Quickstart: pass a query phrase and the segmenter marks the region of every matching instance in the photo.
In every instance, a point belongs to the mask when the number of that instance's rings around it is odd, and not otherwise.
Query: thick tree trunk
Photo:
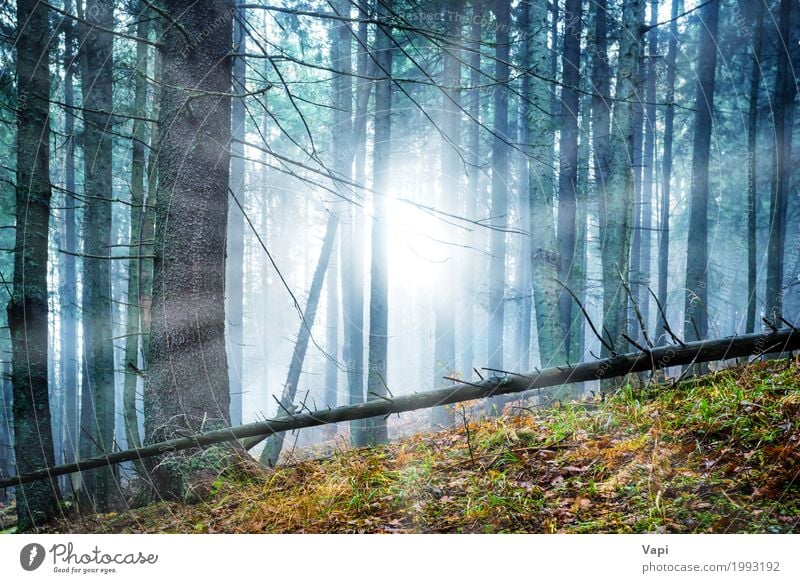
[[[48,288],[47,281],[48,237],[51,195],[49,172],[50,140],[49,108],[50,82],[49,74],[50,36],[47,5],[31,0],[17,0],[16,72],[18,84],[17,108],[16,233],[12,295],[7,307],[11,346],[15,455],[18,474],[53,465],[55,460],[48,389]],[[56,510],[59,495],[57,481],[51,479],[16,489],[18,529],[23,532],[49,519]]]
[[[772,180],[772,195],[770,205],[770,227],[768,245],[765,315],[770,321],[777,322],[782,315],[783,305],[784,246],[786,230],[786,218],[790,185],[789,181],[793,168],[790,155],[791,149],[793,103],[797,90],[794,74],[790,69],[790,55],[789,50],[790,23],[793,6],[792,0],[781,0],[779,10],[779,39],[777,46],[778,61],[775,82],[775,92],[774,125],[775,129],[774,172]]]
[[[532,33],[524,38],[523,50],[528,64],[537,77],[524,76],[522,89],[527,109],[526,118],[528,124],[529,158],[528,190],[530,199],[531,267],[540,364],[544,367],[566,362],[564,330],[561,325],[558,301],[561,290],[557,283],[559,263],[556,242],[553,211],[553,166],[550,162],[554,138],[554,125],[548,112],[552,104],[548,84],[540,78],[550,74],[550,52],[547,48],[548,26],[548,12],[545,6],[529,5]]]
[[[756,167],[757,163],[757,136],[758,122],[759,90],[761,78],[761,49],[763,40],[763,21],[764,7],[762,3],[757,3],[755,10],[755,19],[753,31],[753,47],[747,131],[748,157],[748,195],[747,202],[748,232],[747,237],[748,265],[747,312],[745,329],[748,334],[755,331],[757,279],[756,253],[757,249],[757,212],[758,200]]]
[[[228,352],[230,387],[230,407],[231,423],[236,426],[242,423],[243,373],[243,352],[244,252],[244,215],[232,197],[229,199],[227,247],[228,256],[226,265]],[[245,180],[244,142],[245,138],[245,97],[234,97],[232,103],[232,127],[230,187],[237,200],[244,206],[246,197]],[[246,51],[246,9],[235,0],[237,16],[234,20],[234,50],[239,56],[233,57],[232,72],[233,76],[232,95],[243,95],[247,92],[246,81],[246,61],[243,55]]]
[[[391,399],[379,399],[356,405],[289,415],[250,424],[183,437],[133,450],[116,452],[106,457],[83,460],[79,463],[35,470],[0,481],[0,488],[33,482],[46,478],[123,462],[138,458],[144,459],[172,452],[240,439],[246,440],[309,427],[392,414],[485,398],[495,395],[517,394],[591,380],[602,379],[686,364],[728,360],[750,355],[761,356],[800,349],[800,334],[791,329],[783,329],[775,333],[746,335],[656,348],[649,352],[636,352],[571,366],[563,366],[528,372],[523,375],[511,375],[489,379],[478,383],[460,384],[434,391],[424,391]]]
[[[489,368],[503,369],[503,348],[505,324],[506,242],[506,233],[508,202],[508,116],[509,46],[510,0],[495,0],[494,8],[496,21],[495,38],[494,101],[494,110],[492,148],[492,174],[491,223],[489,287],[488,360]],[[486,404],[491,411],[497,404],[491,401]]]
[[[698,65],[695,101],[695,116],[690,197],[690,210],[688,230],[684,335],[688,340],[700,340],[706,337],[708,330],[708,219],[710,144],[714,105],[714,91],[717,54],[717,34],[719,11],[719,0],[712,0],[701,8],[700,41],[698,52]]]
[[[392,56],[393,50],[390,27],[387,23],[392,10],[392,0],[378,3],[377,18],[381,22],[376,32],[374,57],[381,80],[376,82],[375,99],[373,166],[373,188],[376,193],[373,200],[372,240],[371,245],[368,368],[367,387],[367,400],[380,399],[387,394],[388,328],[388,264],[386,199],[389,195],[389,182],[391,141],[392,81],[384,78],[392,75]],[[365,440],[369,445],[387,441],[388,433],[385,419],[371,419],[366,423]]]
[[[564,15],[565,27],[563,37],[562,64],[562,82],[560,98],[560,110],[558,228],[557,239],[559,258],[559,277],[573,292],[577,283],[575,269],[576,235],[576,215],[577,209],[576,198],[578,167],[578,141],[579,97],[582,21],[582,0],[566,0]],[[566,358],[574,360],[577,356],[569,353],[570,339],[574,327],[577,334],[582,317],[576,306],[573,319],[573,299],[566,290],[562,289],[559,298],[559,308],[561,325],[564,329]]]
[[[85,362],[82,388],[80,448],[83,456],[110,453],[114,446],[115,410],[115,386],[112,314],[112,288],[109,260],[94,258],[108,256],[111,243],[112,225],[112,127],[113,35],[91,25],[109,29],[114,27],[113,4],[110,0],[87,0],[84,15],[87,24],[83,24],[79,55],[83,97],[84,194],[86,201],[84,216],[84,246],[82,296],[82,318]],[[107,510],[118,492],[115,476],[107,469],[84,476],[85,494],[99,511]]]
[[[170,22],[164,23],[160,49],[163,62],[163,84],[160,89],[159,119],[160,147],[156,150],[158,179],[151,342],[145,401],[146,441],[151,444],[184,433],[230,424],[228,371],[225,344],[225,261],[230,155],[224,146],[231,141],[231,61],[229,55],[232,44],[233,6],[229,0],[215,0],[203,3],[180,0],[164,6]],[[183,473],[179,459],[175,463],[161,464],[151,474],[156,491],[164,498],[181,497],[191,476]],[[189,45],[184,33],[194,40]]]
[[[644,0],[625,0],[623,4],[623,23],[619,51],[618,72],[613,110],[613,126],[610,136],[608,152],[608,166],[604,189],[599,196],[600,218],[600,238],[603,274],[603,324],[616,352],[621,352],[626,344],[621,335],[627,331],[626,323],[628,301],[621,278],[628,277],[634,192],[634,177],[631,165],[633,145],[637,74],[640,58]],[[610,352],[604,347],[603,354]]]
[[[312,279],[307,302],[298,333],[280,403],[280,409],[291,411],[295,409],[294,401],[297,391],[301,373],[321,296],[326,273],[329,269],[329,264],[333,253],[339,219],[332,213],[328,219],[325,233],[318,261]],[[275,467],[283,446],[283,435],[275,435],[266,445],[261,454],[261,462],[270,467]],[[328,283],[335,282],[335,278],[330,278]]]
[[[133,123],[132,157],[131,168],[131,192],[129,248],[132,259],[128,261],[128,282],[126,315],[123,399],[123,416],[128,447],[139,447],[141,443],[137,410],[137,389],[139,385],[139,372],[141,365],[139,358],[140,334],[140,282],[141,260],[138,256],[142,254],[142,225],[145,213],[145,151],[144,147],[145,133],[145,122],[137,118]],[[148,63],[148,48],[144,42],[137,42],[136,51],[136,75],[134,83],[134,111],[137,116],[145,117],[147,92],[146,78]],[[141,18],[137,26],[137,37],[146,38],[149,26],[146,19]],[[137,14],[144,14],[145,3],[140,1]],[[137,463],[137,471],[143,472],[144,467]]]
[[[658,272],[658,302],[662,307],[664,313],[659,315],[659,324],[656,335],[657,339],[656,344],[660,346],[667,343],[667,334],[661,331],[668,325],[666,318],[669,276],[669,251],[670,229],[669,222],[673,155],[674,115],[675,110],[674,97],[676,75],[677,35],[677,17],[682,6],[682,0],[672,0],[668,47],[666,62],[666,104],[664,120],[663,159],[662,168],[662,187],[660,213]]]

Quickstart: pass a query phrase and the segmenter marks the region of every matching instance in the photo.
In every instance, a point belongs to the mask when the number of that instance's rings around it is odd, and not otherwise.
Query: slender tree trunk
[[[460,146],[460,113],[461,53],[457,46],[460,42],[464,0],[448,0],[444,6],[444,19],[446,26],[446,36],[454,41],[442,46],[444,66],[442,95],[441,184],[441,208],[446,213],[457,214],[460,191],[460,181],[461,171],[459,154]],[[454,375],[456,369],[455,324],[456,296],[454,286],[448,284],[456,277],[453,261],[448,261],[441,265],[439,272],[439,283],[435,297],[435,322],[434,387],[442,387],[449,383],[443,377]],[[431,421],[438,426],[450,426],[454,419],[448,408],[434,408]]]
[[[774,110],[775,142],[775,159],[770,208],[770,227],[768,245],[765,317],[771,321],[778,323],[783,311],[783,285],[786,221],[790,185],[789,180],[793,167],[789,154],[791,150],[793,101],[797,90],[794,75],[790,70],[789,62],[790,56],[789,51],[790,23],[793,5],[792,0],[781,0],[779,8],[779,30],[780,38],[777,49],[778,59],[775,83],[775,106]]]
[[[717,51],[717,34],[719,10],[719,0],[713,0],[701,8],[700,18],[701,22],[696,94],[695,99],[695,120],[692,162],[692,180],[690,192],[690,213],[688,230],[684,335],[687,340],[701,340],[706,338],[708,327],[708,219],[710,144],[714,105],[714,92]]]
[[[494,100],[494,112],[493,129],[495,134],[492,140],[492,192],[491,207],[492,227],[490,243],[488,352],[488,367],[498,369],[503,369],[503,355],[506,271],[505,267],[506,255],[506,233],[508,202],[508,101],[510,4],[509,0],[495,0],[494,10],[496,19],[495,41]],[[491,400],[486,405],[491,410],[497,408],[497,403]]]
[[[560,113],[558,225],[557,241],[559,256],[559,277],[573,292],[577,283],[574,271],[574,265],[576,246],[576,194],[578,167],[578,139],[579,97],[582,21],[582,0],[566,0],[564,15],[565,23],[564,28],[562,58],[562,82],[560,98]],[[564,328],[566,357],[574,360],[576,356],[569,353],[570,337],[574,326],[579,326],[579,320],[573,321],[573,300],[567,291],[562,289],[559,298],[560,324]]]
[[[81,410],[81,456],[110,453],[114,446],[115,410],[115,389],[111,273],[109,261],[101,258],[110,255],[112,227],[112,125],[113,35],[93,26],[112,29],[114,25],[113,4],[110,0],[87,0],[79,55],[84,109],[84,193],[86,200],[84,215],[84,246],[82,300],[84,355],[84,368]],[[107,468],[84,476],[85,493],[99,511],[109,509],[118,487],[113,473]]]
[[[79,437],[78,408],[78,360],[77,347],[78,313],[76,257],[70,254],[63,254],[59,259],[62,266],[61,299],[61,354],[62,388],[64,395],[64,426],[63,443],[64,461],[68,463],[78,458]],[[78,203],[73,194],[76,188],[75,175],[75,145],[74,112],[75,97],[74,93],[75,39],[74,22],[65,18],[64,29],[64,99],[66,107],[65,118],[65,198],[64,220],[65,224],[65,249],[73,253],[78,252],[76,208]],[[71,13],[73,9],[72,0],[67,0],[64,5],[65,12]]]
[[[149,360],[149,353],[151,342],[153,288],[155,219],[158,180],[157,161],[157,154],[151,151],[147,166],[147,185],[144,212],[142,219],[141,235],[142,243],[141,247],[140,272],[139,306],[141,325],[141,347],[143,367],[147,371]],[[162,62],[160,52],[154,50],[152,59],[153,65],[153,71],[152,76],[157,83],[162,79]],[[160,112],[160,101],[159,92],[155,91],[153,95],[152,112],[151,116],[157,120]],[[159,144],[159,130],[158,123],[152,123],[150,129],[150,144]],[[155,17],[151,22],[151,28],[158,38],[160,30],[159,21]],[[146,416],[149,407],[145,404],[144,411]],[[147,399],[147,393],[143,396]]]
[[[342,278],[344,338],[343,357],[347,367],[348,402],[352,405],[364,402],[364,258],[363,253],[364,237],[363,216],[360,208],[350,205],[349,214],[349,224],[343,229],[342,244]],[[371,81],[364,79],[368,73],[368,33],[366,19],[369,15],[368,0],[358,0],[359,23],[356,36],[358,51],[356,57],[357,64],[356,107],[353,134],[354,180],[357,184],[366,186],[367,109],[372,87]],[[357,447],[364,445],[364,420],[357,420],[350,423],[351,443]],[[343,59],[340,48],[340,58],[344,67],[351,63],[350,59]],[[349,30],[343,32],[351,34]]]
[[[529,154],[528,190],[530,199],[531,267],[540,362],[542,367],[565,362],[564,330],[560,323],[559,302],[560,288],[557,283],[559,262],[556,244],[553,210],[553,166],[550,161],[554,139],[554,126],[549,108],[552,104],[548,85],[540,78],[550,73],[550,52],[547,47],[548,16],[546,7],[528,4],[533,34],[525,37],[523,50],[528,60],[528,65],[537,77],[524,76],[522,89],[526,106],[525,118],[528,122]]]
[[[661,332],[668,324],[665,320],[667,308],[669,273],[669,251],[670,229],[669,221],[673,156],[674,122],[674,96],[676,75],[677,35],[677,17],[682,7],[682,0],[672,0],[668,47],[666,61],[666,99],[667,105],[665,111],[662,174],[662,190],[660,214],[658,272],[658,303],[662,306],[664,314],[659,317],[659,326],[656,336],[658,345],[665,345],[667,341],[667,335]]]
[[[623,18],[618,61],[618,72],[613,110],[613,126],[610,135],[608,153],[608,165],[604,190],[599,196],[600,218],[600,234],[603,274],[603,322],[610,340],[618,353],[623,351],[625,346],[622,334],[626,332],[627,300],[621,279],[628,276],[634,194],[634,177],[631,165],[633,145],[637,73],[640,59],[644,0],[625,0],[623,4]],[[609,351],[604,346],[604,354]]]
[[[230,405],[231,423],[235,425],[240,424],[242,419],[243,375],[243,345],[244,257],[244,217],[242,212],[234,201],[230,199],[228,214],[227,298],[228,347],[230,374]],[[245,181],[244,142],[245,136],[245,97],[234,97],[232,104],[232,128],[230,189],[244,207],[246,198]],[[246,61],[243,55],[246,51],[246,34],[245,30],[246,10],[240,1],[235,0],[237,16],[234,20],[234,50],[239,56],[234,57],[232,66],[233,76],[232,91],[234,95],[242,95],[246,93]]]
[[[472,0],[472,15],[469,44],[470,50],[467,61],[470,74],[469,79],[470,88],[466,108],[470,122],[467,126],[466,145],[468,184],[465,199],[465,216],[474,219],[476,214],[477,202],[481,196],[480,141],[480,105],[481,95],[478,87],[481,81],[481,56],[480,52],[482,5],[482,0]],[[464,274],[464,292],[463,301],[464,309],[459,320],[463,327],[461,335],[464,340],[462,344],[460,369],[463,374],[469,376],[474,365],[474,356],[475,288],[475,278],[472,269],[465,269]],[[475,235],[469,232],[465,236],[466,244],[477,247],[479,243]]]
[[[594,170],[596,186],[599,200],[604,197],[608,176],[610,149],[609,151],[610,135],[610,70],[607,51],[608,42],[607,13],[607,0],[597,0],[595,7],[594,37],[595,53],[592,63],[592,85],[594,89],[592,99],[592,134],[594,158]]]
[[[168,18],[160,38],[163,69],[159,114],[160,146],[156,151],[158,179],[151,342],[145,400],[146,440],[149,444],[178,434],[224,426],[230,424],[228,371],[225,344],[225,261],[230,155],[224,145],[231,141],[231,61],[228,57],[232,45],[233,5],[229,0],[213,0],[202,4],[187,0],[177,0],[163,6]],[[178,460],[160,465],[151,474],[155,489],[162,498],[183,498],[191,473]],[[189,45],[184,33],[196,41]]]
[[[386,201],[389,189],[391,138],[392,81],[384,78],[392,75],[392,48],[391,29],[387,23],[392,9],[392,0],[378,3],[377,17],[380,22],[376,34],[374,57],[381,80],[376,82],[375,99],[373,166],[373,188],[376,194],[373,199],[373,210],[370,275],[369,340],[369,353],[367,387],[367,400],[383,398],[387,393],[388,329],[388,258],[386,220]],[[370,419],[366,425],[366,442],[371,445],[388,441],[387,423],[382,419]]]
[[[125,337],[125,358],[123,396],[123,414],[126,439],[129,447],[139,447],[141,443],[138,417],[136,409],[137,404],[136,393],[141,365],[139,359],[140,331],[140,320],[139,299],[142,244],[142,225],[145,212],[145,151],[144,147],[145,133],[145,122],[137,118],[133,123],[132,157],[131,168],[131,193],[129,250],[132,258],[128,263],[128,281]],[[144,42],[137,42],[136,51],[136,75],[134,83],[134,111],[137,116],[145,117],[147,92],[146,80],[148,61],[148,48]],[[141,17],[137,27],[137,37],[146,38],[148,31],[148,21]],[[145,13],[145,3],[141,1],[136,12],[139,16]],[[137,464],[137,470],[141,472],[145,468]]]
[[[45,4],[31,0],[17,0],[16,72],[18,84],[17,108],[16,233],[12,295],[7,307],[8,322],[11,340],[14,434],[17,474],[49,466],[55,462],[48,388],[48,290],[47,279],[48,237],[51,195],[49,172],[50,147],[49,97],[50,93],[49,63],[50,47],[49,11]],[[57,481],[51,479],[16,489],[18,528],[22,532],[39,525],[50,518],[56,510],[59,496]]]
[[[650,296],[648,289],[651,283],[652,235],[652,203],[655,193],[655,141],[657,120],[656,103],[657,99],[656,86],[658,50],[658,28],[654,28],[658,21],[658,0],[650,0],[650,26],[654,27],[649,31],[648,50],[648,59],[646,65],[645,111],[644,128],[643,175],[641,202],[640,257],[640,274],[638,294],[635,296],[645,321],[645,326],[649,328]],[[644,336],[640,330],[639,337]]]
[[[753,60],[751,72],[750,97],[747,132],[748,148],[748,201],[747,205],[748,225],[748,273],[746,333],[752,333],[755,329],[757,281],[757,267],[756,263],[757,241],[757,212],[758,200],[756,167],[757,163],[757,137],[758,121],[759,89],[761,78],[761,59],[763,32],[763,22],[764,6],[760,2],[755,5],[755,21],[753,31]]]
[[[328,219],[324,238],[316,268],[313,275],[303,319],[300,325],[289,369],[280,402],[282,410],[294,411],[295,407],[294,402],[311,334],[313,328],[325,278],[325,274],[329,271],[329,265],[333,253],[338,223],[337,215],[331,214]],[[283,446],[284,438],[283,434],[277,434],[269,439],[261,454],[261,463],[269,467],[274,467],[277,463]],[[330,278],[329,282],[335,283],[336,279]]]

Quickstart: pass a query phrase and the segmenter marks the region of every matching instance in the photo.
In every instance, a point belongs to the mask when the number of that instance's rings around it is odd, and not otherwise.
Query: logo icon
[[[20,563],[23,569],[27,571],[33,571],[39,568],[44,561],[46,553],[44,547],[37,543],[30,543],[23,547],[20,553]]]

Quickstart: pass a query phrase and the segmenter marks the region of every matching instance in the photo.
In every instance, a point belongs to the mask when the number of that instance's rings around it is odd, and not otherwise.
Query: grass
[[[800,532],[800,375],[797,362],[783,360],[738,367],[674,385],[639,389],[626,385],[603,403],[573,403],[546,410],[491,418],[473,418],[451,430],[418,435],[381,447],[363,450],[342,449],[326,459],[303,461],[246,478],[242,475],[216,480],[207,499],[195,504],[160,503],[118,514],[79,517],[55,526],[58,531],[91,532],[320,533],[341,532],[468,532],[595,533]]]

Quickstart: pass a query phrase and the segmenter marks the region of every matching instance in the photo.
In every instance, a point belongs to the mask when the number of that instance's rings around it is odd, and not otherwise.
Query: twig
[[[613,345],[604,340],[597,330],[587,311],[582,303],[569,287],[556,278],[553,279],[560,285],[570,294],[581,310],[591,329],[600,342],[610,353],[614,353]]]

